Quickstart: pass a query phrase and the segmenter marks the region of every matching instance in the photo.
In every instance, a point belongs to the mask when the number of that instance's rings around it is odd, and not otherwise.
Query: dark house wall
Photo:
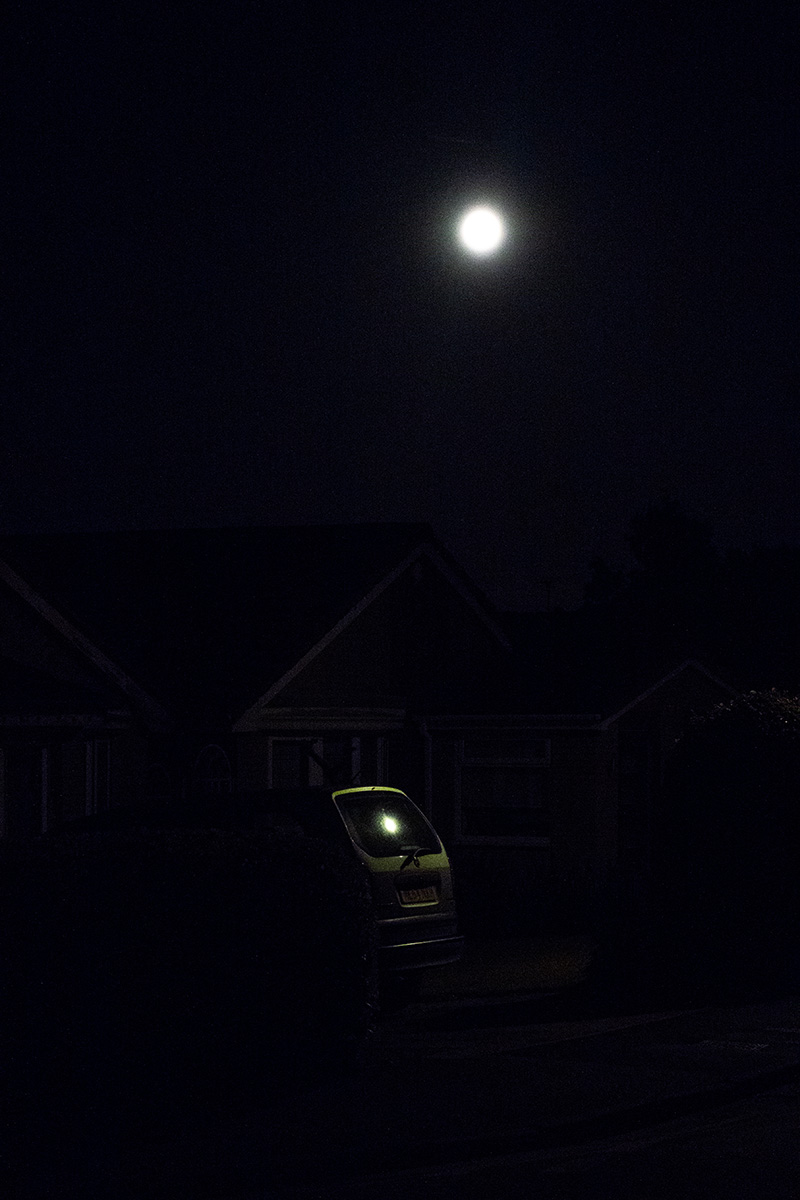
[[[0,763],[0,836],[13,838],[33,835],[90,812],[134,801],[145,788],[148,750],[145,737],[136,728],[128,700],[121,690],[57,629],[4,584],[0,583]]]
[[[468,728],[432,734],[433,818],[454,855],[466,903],[477,926],[484,920],[501,928],[546,928],[556,917],[579,923],[608,882],[614,849],[613,802],[609,785],[612,750],[609,738],[594,726],[569,729],[547,726],[545,718],[530,719],[527,727],[511,717],[505,727],[497,716],[483,727],[476,716]]]

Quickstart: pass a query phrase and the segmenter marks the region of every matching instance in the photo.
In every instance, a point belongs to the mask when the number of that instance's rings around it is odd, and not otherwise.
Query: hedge
[[[2,1042],[6,1099],[13,1106],[61,1104],[137,1109],[247,1094],[272,1099],[357,1060],[371,1029],[377,1002],[374,925],[366,881],[357,862],[328,843],[286,834],[263,836],[209,830],[132,829],[64,834],[0,848],[0,950],[3,962]]]

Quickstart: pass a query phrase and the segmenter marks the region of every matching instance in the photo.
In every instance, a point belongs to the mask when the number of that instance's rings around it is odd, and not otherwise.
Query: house
[[[501,617],[424,524],[362,525],[12,536],[0,537],[0,811],[5,837],[28,836],[82,815],[147,797],[160,806],[213,794],[222,803],[239,793],[313,784],[388,783],[409,791],[429,813],[453,852],[466,906],[472,898],[486,909],[584,912],[623,875],[646,870],[649,809],[669,745],[692,710],[710,706],[730,691],[699,663],[688,662],[637,688],[610,671],[604,689],[593,676],[567,613],[533,640],[520,637],[520,621]]]
[[[457,707],[468,695],[490,695],[500,687],[509,645],[489,605],[425,525],[374,525],[14,536],[0,537],[0,694],[6,833],[32,832],[76,815],[124,802],[146,790],[166,802],[195,794],[328,782],[389,781],[407,787],[431,807],[425,715],[439,708]],[[23,760],[31,782],[20,786]]]

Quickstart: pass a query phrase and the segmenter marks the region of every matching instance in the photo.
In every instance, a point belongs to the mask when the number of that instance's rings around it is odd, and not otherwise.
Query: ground
[[[382,1017],[363,1065],[264,1107],[249,1103],[197,1110],[187,1101],[185,1111],[168,1114],[162,1129],[116,1129],[106,1114],[83,1114],[67,1147],[46,1138],[27,1174],[19,1197],[79,1196],[217,1200],[405,1200],[411,1192],[422,1200],[469,1200],[497,1195],[555,1200],[673,1200],[698,1196],[705,1200],[786,1200],[800,1193],[796,1134],[800,1112],[800,998],[772,996],[744,1003],[658,1010],[579,1012],[573,997],[584,996],[593,948],[578,938],[471,943],[462,963],[428,977],[420,1002]]]

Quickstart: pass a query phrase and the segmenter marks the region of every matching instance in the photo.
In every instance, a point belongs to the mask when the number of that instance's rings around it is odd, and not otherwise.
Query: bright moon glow
[[[398,824],[395,818],[385,815],[383,816],[382,823],[386,831],[390,833],[396,833],[398,828]]]
[[[481,206],[469,210],[462,219],[458,229],[459,237],[464,247],[473,254],[480,256],[490,254],[500,246],[505,236],[505,227],[501,218],[492,208]]]

